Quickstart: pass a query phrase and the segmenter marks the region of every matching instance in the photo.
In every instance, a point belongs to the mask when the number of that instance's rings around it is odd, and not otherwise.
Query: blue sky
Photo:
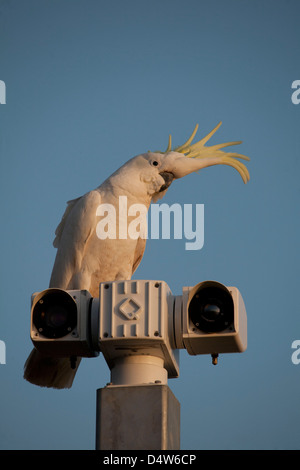
[[[224,122],[210,143],[243,140],[238,151],[249,156],[250,182],[245,186],[236,170],[225,165],[209,168],[175,182],[163,201],[167,203],[205,204],[205,242],[200,251],[185,251],[185,240],[148,240],[144,259],[133,277],[137,279],[160,279],[166,281],[174,294],[181,294],[181,287],[209,279],[238,287],[244,297],[248,320],[248,349],[244,354],[221,355],[218,366],[213,367],[209,356],[190,356],[183,350],[180,354],[180,378],[169,380],[169,386],[181,404],[181,449],[299,449],[299,412],[300,366],[292,363],[292,342],[300,338],[299,285],[299,138],[300,106],[292,103],[292,81],[300,79],[299,62],[300,42],[299,21],[300,5],[297,0],[276,1],[234,0],[221,1],[169,0],[138,1],[54,0],[0,0],[0,79],[6,83],[6,104],[0,106],[1,256],[0,340],[6,343],[6,364],[0,364],[0,448],[5,449],[94,449],[96,390],[109,382],[109,370],[102,356],[83,360],[71,390],[57,391],[36,387],[22,380],[23,366],[32,346],[29,335],[31,293],[48,287],[55,254],[52,241],[67,201],[93,189],[130,157],[149,150],[166,149],[170,132],[175,145],[183,144],[198,122],[200,139],[220,121]]]

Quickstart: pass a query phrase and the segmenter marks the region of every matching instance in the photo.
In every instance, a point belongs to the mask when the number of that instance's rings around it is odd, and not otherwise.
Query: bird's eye
[[[152,165],[154,166],[158,166],[158,161],[152,161]]]

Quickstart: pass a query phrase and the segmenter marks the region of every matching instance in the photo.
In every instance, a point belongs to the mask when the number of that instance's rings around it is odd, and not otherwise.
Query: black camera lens
[[[201,285],[193,296],[190,302],[188,310],[190,318],[196,328],[206,333],[213,333],[222,331],[230,327],[234,321],[234,306],[232,297],[230,293],[227,289],[216,286],[207,286],[201,287]]]
[[[68,314],[67,310],[63,307],[59,305],[53,305],[48,309],[47,316],[48,326],[55,327],[53,328],[59,327],[59,328],[63,326],[67,323],[68,319]]]
[[[60,338],[70,333],[75,327],[77,323],[77,307],[75,301],[67,292],[56,289],[47,290],[36,303],[33,310],[33,322],[39,333],[47,338]]]

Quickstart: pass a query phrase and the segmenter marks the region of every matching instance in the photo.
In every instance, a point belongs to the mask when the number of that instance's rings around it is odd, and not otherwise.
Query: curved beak
[[[164,171],[159,173],[163,178],[165,182],[166,183],[162,185],[159,191],[160,192],[165,191],[171,184],[174,179],[174,174],[170,172],[166,171]]]

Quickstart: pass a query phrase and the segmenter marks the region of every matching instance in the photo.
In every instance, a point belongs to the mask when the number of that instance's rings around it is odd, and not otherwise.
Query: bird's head
[[[153,194],[154,201],[162,197],[165,193],[173,180],[178,179],[207,167],[215,165],[228,165],[236,169],[240,174],[245,184],[249,181],[250,177],[248,169],[239,159],[246,160],[250,160],[250,158],[238,153],[228,153],[221,150],[222,148],[239,144],[241,141],[228,142],[211,146],[205,146],[206,143],[219,128],[222,123],[220,122],[212,131],[199,141],[193,144],[192,143],[198,129],[198,124],[189,139],[182,145],[177,147],[172,150],[172,141],[170,135],[168,146],[165,152],[149,152],[143,156],[148,162],[149,166],[153,168],[153,172],[157,172],[162,179],[160,189]]]
[[[171,136],[169,136],[169,141],[168,146],[165,152],[157,151],[153,152],[149,151],[147,153],[136,156],[126,163],[120,170],[116,172],[116,176],[122,176],[122,185],[126,178],[126,183],[132,191],[141,195],[146,190],[149,197],[154,202],[158,199],[162,198],[173,181],[189,174],[210,166],[222,164],[230,166],[238,170],[245,184],[250,179],[248,170],[244,164],[238,159],[249,160],[249,157],[236,153],[227,153],[221,150],[225,147],[240,144],[240,141],[231,142],[209,146],[204,146],[207,142],[220,126],[221,121],[212,131],[199,141],[193,144],[192,143],[198,129],[198,124],[189,139],[183,145],[176,147],[172,150]],[[131,176],[137,172],[139,175],[139,180]]]

